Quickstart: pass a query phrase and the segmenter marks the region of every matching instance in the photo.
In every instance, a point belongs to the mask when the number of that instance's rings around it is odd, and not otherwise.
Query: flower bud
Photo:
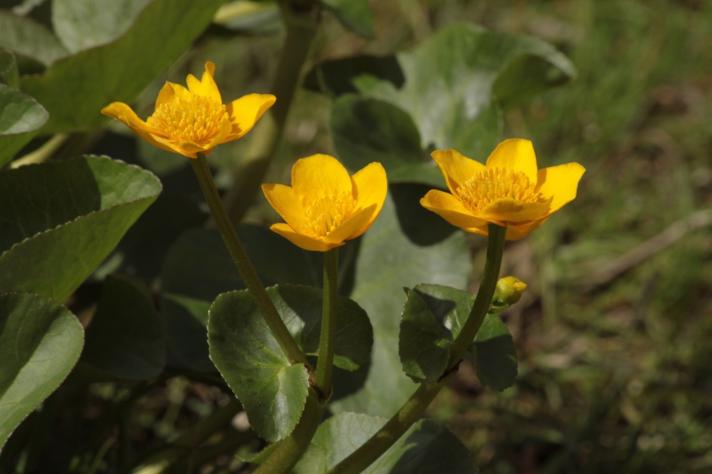
[[[499,279],[496,286],[492,304],[493,309],[504,310],[518,301],[527,287],[526,283],[513,276],[507,276]]]

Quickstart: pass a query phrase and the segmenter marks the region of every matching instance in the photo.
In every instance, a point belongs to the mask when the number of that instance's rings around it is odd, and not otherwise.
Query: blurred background
[[[587,168],[577,199],[526,239],[508,245],[504,270],[530,284],[524,298],[505,316],[519,355],[519,377],[515,386],[501,393],[481,388],[471,368],[463,366],[451,390],[442,392],[429,414],[445,423],[473,453],[482,473],[712,473],[712,127],[712,2],[703,0],[371,0],[375,33],[370,40],[350,32],[331,15],[324,15],[308,58],[307,70],[320,62],[361,54],[385,55],[413,48],[447,25],[465,21],[499,32],[530,35],[550,43],[570,59],[577,73],[571,81],[504,108],[504,135],[532,138],[541,167],[576,160]],[[217,81],[226,98],[268,89],[283,35],[276,7],[260,2],[252,3],[249,23],[233,3],[219,11],[217,20],[179,61],[142,94],[136,109],[145,117],[164,79],[182,82],[187,72],[200,72],[207,58],[218,63]],[[198,207],[198,192],[185,160],[138,143],[119,125],[111,124],[111,134],[68,145],[139,162],[161,176],[166,191],[142,222],[170,210],[177,232],[156,232],[133,274],[154,279],[178,231],[205,221]],[[139,443],[146,438],[165,440],[226,401],[229,395],[209,383],[167,375],[158,385],[127,392],[110,384],[92,386],[93,405],[83,414],[88,424],[104,409],[101,400],[128,400],[140,396],[133,419],[141,429],[127,434]],[[278,160],[266,180],[285,182],[292,159],[315,152],[335,150],[328,125],[332,102],[327,95],[301,88],[295,96]],[[247,140],[219,148],[210,159],[219,171],[218,184],[227,190],[233,182],[231,170],[238,165],[249,144]],[[475,289],[482,262],[483,239],[468,236],[474,271],[469,283]],[[99,290],[90,283],[78,292],[71,307],[80,315]],[[246,221],[261,223],[274,217],[261,200],[247,211]],[[121,249],[130,253],[137,240],[154,234],[150,225],[128,235]],[[118,257],[105,263],[95,280],[125,266]],[[49,2],[25,1],[40,21]],[[219,472],[231,463],[229,456],[205,467],[203,472]],[[106,442],[95,447],[111,453],[114,444]],[[244,416],[234,422],[244,428]]]
[[[532,137],[541,166],[577,160],[587,168],[576,201],[525,240],[510,245],[505,255],[505,270],[531,284],[525,296],[508,318],[520,359],[520,375],[515,387],[502,393],[480,389],[472,372],[461,370],[454,390],[441,394],[430,413],[446,422],[475,454],[482,472],[508,473],[626,472],[712,472],[712,215],[712,2],[701,0],[572,0],[426,1],[372,1],[376,23],[376,40],[366,41],[344,32],[337,23],[327,23],[316,39],[314,61],[360,53],[384,53],[409,48],[447,24],[467,20],[495,31],[532,35],[552,43],[572,60],[578,74],[574,80],[505,111],[506,136]],[[330,147],[327,129],[328,104],[321,96],[304,91],[297,96],[288,137],[291,157]],[[474,269],[479,273],[481,255],[476,251]],[[476,250],[484,243],[474,237],[471,242]],[[325,101],[321,112],[314,104]]]

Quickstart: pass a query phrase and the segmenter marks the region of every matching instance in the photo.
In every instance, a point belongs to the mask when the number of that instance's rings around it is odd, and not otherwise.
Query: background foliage
[[[482,265],[484,240],[456,232],[413,204],[428,184],[442,185],[438,174],[426,157],[432,146],[455,146],[481,160],[501,136],[532,137],[542,166],[577,160],[587,168],[577,201],[528,238],[507,247],[505,269],[530,284],[526,297],[505,316],[506,327],[490,328],[505,354],[511,332],[519,363],[516,384],[503,391],[511,365],[489,378],[466,363],[429,411],[433,420],[416,424],[406,440],[432,447],[416,457],[400,443],[378,462],[373,472],[411,472],[413,466],[430,466],[447,446],[451,472],[468,472],[467,447],[482,472],[706,472],[712,469],[712,373],[707,362],[712,354],[712,251],[709,235],[712,218],[711,118],[712,4],[698,0],[465,1],[401,0],[362,2],[327,0],[278,154],[266,180],[285,182],[293,159],[317,151],[333,151],[353,170],[374,159],[385,163],[392,185],[383,214],[370,232],[344,249],[340,289],[368,313],[374,333],[360,327],[358,342],[374,348],[368,361],[357,351],[343,353],[332,417],[321,428],[296,472],[320,472],[370,434],[414,388],[409,376],[426,377],[429,368],[418,366],[397,342],[406,292],[422,282],[474,289]],[[181,82],[187,72],[199,72],[206,58],[218,63],[217,79],[226,98],[269,90],[284,33],[277,6],[270,2],[30,0],[0,2],[0,243],[0,311],[5,319],[0,340],[0,408],[0,443],[24,417],[0,455],[0,472],[118,472],[175,452],[182,471],[246,472],[246,459],[263,447],[233,403],[231,391],[208,356],[205,326],[210,305],[218,294],[243,287],[209,221],[187,162],[138,141],[123,128],[103,121],[97,110],[112,100],[129,100],[145,117],[163,80]],[[298,250],[264,228],[276,218],[258,197],[238,230],[266,283],[320,286],[320,257]],[[218,149],[210,158],[226,196],[245,164],[253,136]],[[4,353],[24,333],[18,314],[32,322],[30,353]],[[222,414],[227,428],[212,433],[199,420]],[[314,316],[296,314],[307,328]],[[43,383],[32,373],[53,374]]]

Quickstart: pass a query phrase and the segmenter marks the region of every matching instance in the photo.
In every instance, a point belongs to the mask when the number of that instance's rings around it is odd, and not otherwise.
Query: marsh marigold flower
[[[227,104],[223,104],[220,92],[214,80],[215,64],[207,61],[201,80],[190,74],[186,77],[187,88],[179,84],[166,82],[156,99],[154,113],[144,121],[126,104],[121,102],[114,102],[103,108],[101,112],[106,115],[122,121],[141,137],[155,146],[194,159],[198,153],[207,154],[218,145],[238,139],[248,133],[265,112],[275,103],[276,97],[270,94],[248,94]]]
[[[313,251],[326,251],[342,245],[347,241],[358,237],[367,231],[381,211],[387,192],[387,180],[385,170],[380,163],[372,162],[351,176],[336,158],[322,154],[317,154],[297,160],[291,170],[291,187],[279,184],[262,184],[262,191],[270,204],[286,222],[272,225],[271,229],[303,249]]]
[[[491,223],[506,227],[506,239],[511,240],[521,239],[539,226],[552,214],[576,197],[578,182],[586,170],[578,163],[568,163],[538,170],[532,142],[524,139],[509,139],[500,143],[491,154],[484,165],[463,155],[455,150],[437,150],[431,154],[443,174],[450,193],[431,189],[420,201],[422,206],[436,213],[450,223],[468,232],[487,235],[487,224]]]

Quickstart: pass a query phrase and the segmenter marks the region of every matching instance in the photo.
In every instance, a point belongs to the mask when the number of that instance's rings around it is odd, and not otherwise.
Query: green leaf
[[[471,359],[475,367],[480,382],[496,390],[502,391],[515,383],[517,375],[517,355],[512,337],[507,327],[497,314],[488,314],[476,336],[474,344],[471,350]]]
[[[0,82],[11,87],[17,88],[19,81],[19,76],[16,58],[12,52],[8,50],[0,48]]]
[[[183,234],[170,249],[166,257],[161,274],[162,283],[161,306],[169,333],[169,363],[172,367],[202,373],[214,373],[215,369],[208,357],[206,338],[207,309],[219,293],[244,287],[218,232],[210,230],[194,229]],[[320,285],[321,263],[314,253],[302,251],[284,239],[265,228],[249,225],[243,225],[238,228],[238,233],[265,284],[292,283]]]
[[[452,334],[444,325],[446,314],[454,309],[455,305],[440,304],[443,300],[434,298],[427,290],[432,287],[439,288],[446,288],[433,285],[418,285],[412,290],[408,292],[408,297],[404,306],[400,328],[399,341],[399,354],[404,372],[412,379],[417,382],[424,381],[436,381],[445,373],[450,354],[449,348],[453,340]]]
[[[336,313],[334,351],[334,365],[341,369],[352,371],[367,366],[370,360],[373,338],[372,329],[367,314],[358,304],[347,298],[339,296],[336,301],[335,309]],[[269,291],[282,318],[288,320],[298,318],[304,325],[294,334],[300,346],[307,355],[316,355],[318,351],[320,333],[322,309],[322,290],[318,288],[299,285],[281,285]]]
[[[291,364],[268,327],[251,295],[245,290],[221,294],[211,306],[208,333],[211,359],[246,410],[252,427],[262,437],[268,441],[273,442],[284,438],[290,434],[299,420],[304,409],[309,387],[308,372],[303,364]],[[292,327],[299,321],[288,321],[284,322]]]
[[[419,285],[410,291],[404,308],[399,337],[399,353],[404,372],[415,381],[434,381],[439,379],[447,368],[447,363],[451,356],[450,349],[452,342],[459,334],[469,315],[474,299],[472,295],[465,291],[439,285]],[[488,313],[476,336],[468,356],[473,362],[480,382],[496,390],[502,390],[510,386],[516,381],[517,371],[517,363],[516,352],[512,338],[507,327],[497,314]]]
[[[113,101],[131,101],[153,80],[181,55],[210,22],[222,0],[154,0],[141,12],[126,33],[111,43],[80,52],[55,63],[41,75],[24,77],[21,82],[22,89],[34,97],[47,108],[50,114],[50,119],[44,130],[54,132],[85,130],[101,123],[100,109]]]
[[[405,84],[399,89],[389,82],[367,77],[357,79],[357,86],[364,94],[390,102],[410,113],[420,132],[423,147],[455,148],[469,156],[484,157],[493,149],[501,134],[502,122],[500,103],[511,102],[569,80],[574,74],[573,67],[566,57],[550,45],[535,38],[489,31],[470,24],[459,24],[442,29],[411,51],[398,54],[398,60],[405,76]]]
[[[106,157],[89,156],[81,158],[26,166],[17,169],[0,172],[0,202],[7,203],[0,208],[0,290],[33,291],[62,302],[84,281],[113,249],[127,230],[156,198],[161,190],[161,184],[155,176],[144,170]]]
[[[109,43],[117,38],[127,31],[141,10],[146,7],[150,0],[52,0],[52,23],[56,33],[66,48],[72,53]]]
[[[244,406],[254,430],[269,442],[281,439],[290,434],[300,417],[307,397],[308,379],[304,366],[300,364],[292,365],[283,353],[248,291],[240,290],[221,294],[210,307],[208,329],[210,356],[223,377]],[[279,314],[305,353],[312,355],[317,353],[321,320],[322,294],[319,288],[297,285],[278,285],[267,290]],[[368,364],[371,355],[372,333],[367,315],[354,301],[338,296],[336,303],[336,328],[334,366],[347,370],[354,370]]]
[[[81,352],[83,343],[83,330],[81,325],[71,312],[48,299],[37,295],[25,293],[0,293],[0,385],[0,450],[5,443],[13,430],[57,388],[67,376],[77,361]]]
[[[68,54],[68,52],[53,33],[41,24],[30,18],[17,15],[7,11],[0,10],[0,30],[2,34],[0,38],[0,46],[23,56],[36,60],[45,65],[49,65]]]
[[[97,308],[86,335],[86,345],[82,360],[101,375],[124,380],[143,380],[155,378],[162,370],[165,364],[166,346],[164,327],[153,305],[151,298],[146,289],[126,277],[110,276],[105,281]]]
[[[397,352],[399,325],[399,318],[405,298],[402,288],[426,281],[454,286],[465,286],[470,269],[467,247],[462,233],[458,233],[435,215],[418,206],[416,200],[426,192],[421,185],[391,185],[391,193],[385,204],[381,214],[371,229],[362,237],[355,265],[354,286],[351,297],[367,311],[374,329],[374,347],[370,369],[367,374],[365,384],[359,391],[331,404],[331,408],[336,412],[351,411],[389,417],[410,395],[416,387],[403,372]]]
[[[366,38],[372,38],[374,34],[373,17],[371,9],[368,0],[321,0],[321,2],[327,9],[331,10],[342,24],[356,33]]]
[[[359,55],[324,61],[315,65],[305,77],[304,86],[309,89],[337,96],[348,93],[354,93],[358,91],[353,81],[362,76],[370,76],[388,81],[399,87],[404,83],[404,76],[396,57],[392,55],[385,56],[363,55]]]
[[[442,185],[442,176],[435,164],[421,147],[419,133],[409,114],[396,106],[384,101],[350,94],[341,96],[333,103],[331,115],[331,126],[335,149],[338,155],[348,167],[355,171],[373,161],[380,161],[386,169],[389,182],[426,182],[437,186]]]
[[[431,420],[424,419],[418,422],[385,453],[366,470],[363,474],[439,474],[444,473],[473,474],[477,472],[471,453],[447,428]]]
[[[48,120],[48,113],[40,104],[31,97],[9,86],[0,83],[0,136],[20,134],[38,129]]]
[[[421,420],[402,436],[392,447],[365,470],[363,474],[435,474],[448,473],[467,474],[476,472],[470,453],[452,433],[442,426],[430,420]],[[320,425],[306,452],[294,469],[294,474],[324,474],[345,458],[373,435],[385,422],[385,418],[353,413],[339,413]]]

